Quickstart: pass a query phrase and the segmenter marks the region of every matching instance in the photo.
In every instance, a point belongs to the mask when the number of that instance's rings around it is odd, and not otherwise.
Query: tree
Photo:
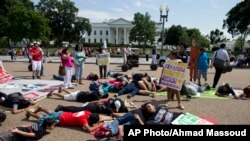
[[[33,39],[46,39],[46,36],[48,36],[48,25],[42,15],[34,11],[34,5],[32,1],[28,0],[1,0],[0,3],[0,37],[2,37],[6,38],[9,45],[10,47],[10,39],[17,42],[23,40],[24,38],[32,40]]]
[[[23,41],[21,40],[26,39],[26,43],[27,45],[33,40],[39,40],[48,41],[48,37],[50,34],[50,29],[48,25],[48,20],[43,17],[43,15],[37,12],[36,12],[32,9],[30,9],[26,7],[18,5],[11,7],[11,11],[9,15],[9,19],[12,23],[9,27],[9,31],[7,34],[14,42]]]
[[[229,11],[226,16],[228,17],[224,20],[223,28],[227,28],[229,33],[233,36],[232,37],[239,35],[240,35],[243,40],[245,40],[248,35],[249,35],[250,31],[250,20],[249,16],[250,10],[250,1],[248,0],[244,0],[240,2]],[[243,49],[241,45],[241,52],[242,50]]]
[[[140,45],[143,44],[143,53],[145,53],[145,46],[148,44],[152,44],[154,42],[156,33],[156,29],[155,22],[150,19],[151,18],[149,14],[147,13],[144,15],[140,13],[135,13],[134,16],[134,20],[132,22],[134,25],[130,33],[130,41],[135,42],[136,42]]]
[[[239,50],[242,51],[245,44],[245,40],[246,41],[244,37],[240,36],[241,37],[238,37],[235,43],[235,48],[241,49]]]
[[[89,20],[85,18],[77,17],[78,10],[79,9],[75,7],[74,3],[69,0],[41,0],[37,6],[37,9],[43,13],[45,17],[49,19],[49,26],[50,26],[52,30],[52,35],[51,33],[50,39],[55,40],[58,45],[64,41],[74,42],[79,42],[81,38],[81,34],[82,35],[87,31],[89,34],[91,31],[91,26]]]
[[[217,43],[225,41],[226,39],[223,34],[225,34],[223,32],[218,29],[214,29],[216,30],[212,30],[210,33],[209,37],[211,44],[217,44]]]
[[[165,37],[165,43],[163,44],[175,45],[175,46],[179,44],[180,43],[188,43],[189,37],[186,32],[187,29],[184,27],[183,27],[180,25],[176,26],[174,25],[170,27],[165,34],[166,34]]]

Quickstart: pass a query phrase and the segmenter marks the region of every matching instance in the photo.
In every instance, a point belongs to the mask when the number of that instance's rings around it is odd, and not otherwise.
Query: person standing
[[[107,71],[107,66],[110,62],[110,53],[105,50],[106,49],[105,46],[102,46],[99,50],[99,54],[96,55],[97,61],[98,66],[99,64],[99,68],[100,78],[103,79],[103,78],[106,79]]]
[[[123,49],[123,65],[126,65],[127,63],[127,59],[128,49],[127,51],[128,46],[125,46]]]
[[[33,72],[32,79],[35,79],[35,74],[37,78],[40,79],[42,78],[39,76],[39,73],[41,69],[41,68],[42,52],[38,44],[39,43],[34,43],[34,47],[30,49],[30,54],[32,57],[32,70]]]
[[[202,75],[205,81],[206,84],[207,78],[207,70],[209,66],[209,58],[207,53],[204,53],[205,49],[204,48],[200,48],[200,53],[198,59],[198,74],[197,72],[198,85],[202,86],[201,85],[201,81],[200,83],[201,75]]]
[[[146,61],[150,60],[149,59],[149,51],[147,49],[146,54]]]
[[[150,64],[157,64],[156,59],[156,45],[153,45],[152,50],[152,63]]]
[[[179,59],[181,59],[183,63],[187,63],[188,59],[188,56],[186,52],[187,46],[187,45],[183,43],[178,46],[180,46]]]
[[[75,76],[77,83],[82,84],[82,78],[84,66],[85,56],[85,52],[84,54],[83,47],[81,45],[77,44],[75,47],[75,51],[73,53],[73,57],[75,61],[74,63],[75,71]]]
[[[196,42],[194,38],[192,41],[192,47],[190,53],[190,81],[192,82],[193,79],[195,83],[196,80],[197,72],[198,57],[199,55],[199,49],[196,45]]]
[[[227,50],[225,50],[226,46],[227,45],[223,43],[223,44],[220,45],[220,49],[215,52],[214,53],[213,55],[211,64],[213,64],[214,66],[215,59],[221,59],[219,60],[224,61],[224,63],[229,63],[230,61],[230,60]],[[214,78],[213,85],[212,87],[215,88],[221,76],[224,66],[225,65],[220,65],[222,66],[215,66],[215,72],[216,70]],[[209,66],[212,67],[212,66],[213,65]]]
[[[72,69],[74,65],[73,63],[74,61],[73,57],[70,56],[70,52],[68,48],[64,48],[62,51],[61,59],[62,63],[63,67],[64,66],[66,74],[65,73],[64,80],[64,87],[67,89],[73,89],[71,81]]]

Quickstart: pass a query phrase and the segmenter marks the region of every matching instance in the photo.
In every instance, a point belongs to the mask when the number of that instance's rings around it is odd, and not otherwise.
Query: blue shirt
[[[203,54],[200,53],[198,57],[198,70],[207,70],[208,68],[209,62],[209,58],[207,54],[208,53],[203,53]]]

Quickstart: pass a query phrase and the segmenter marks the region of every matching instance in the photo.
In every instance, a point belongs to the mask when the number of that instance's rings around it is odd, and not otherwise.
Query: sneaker
[[[47,98],[51,97],[53,93],[53,91],[51,91],[47,94]]]
[[[32,76],[32,79],[35,79],[35,76]]]
[[[57,112],[61,111],[62,105],[58,105],[56,109],[55,108],[55,112]]]
[[[179,105],[178,107],[180,110],[184,110],[184,106],[183,105]]]
[[[37,79],[41,79],[41,77],[39,76],[37,76]]]

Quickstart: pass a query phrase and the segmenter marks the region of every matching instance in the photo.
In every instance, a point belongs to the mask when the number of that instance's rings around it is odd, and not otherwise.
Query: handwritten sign
[[[174,125],[212,125],[214,124],[206,120],[192,114],[188,113],[185,114],[182,114],[175,119],[172,123]]]
[[[173,60],[168,60],[165,64],[162,72],[161,79],[161,85],[168,86],[166,87],[171,88],[180,91],[182,87],[182,85],[184,81],[186,73],[187,65],[188,64],[184,63],[177,62]]]
[[[105,53],[101,54],[97,54],[97,64],[100,65],[108,65],[110,62],[110,54],[108,53]]]

